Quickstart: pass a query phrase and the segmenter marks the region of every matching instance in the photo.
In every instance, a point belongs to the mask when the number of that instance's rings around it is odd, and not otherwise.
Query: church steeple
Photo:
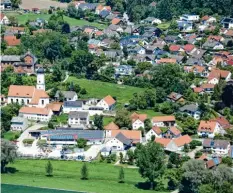
[[[37,71],[37,83],[36,88],[42,90],[46,91],[45,90],[45,78],[44,69],[43,68],[39,68]]]

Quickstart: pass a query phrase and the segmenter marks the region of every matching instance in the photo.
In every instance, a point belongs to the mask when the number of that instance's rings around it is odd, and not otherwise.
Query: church
[[[34,86],[13,85],[12,84],[9,88],[7,102],[8,104],[13,103],[17,103],[23,105],[25,105],[31,107],[37,107],[42,108],[46,107],[47,104],[49,104],[49,97],[45,90],[45,75],[44,70],[43,68],[39,68],[37,71],[37,83],[36,87]]]

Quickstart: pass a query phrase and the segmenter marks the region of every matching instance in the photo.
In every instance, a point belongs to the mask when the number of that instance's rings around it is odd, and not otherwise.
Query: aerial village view
[[[1,107],[1,193],[233,193],[233,0],[57,0],[1,0],[0,10],[1,44],[1,91],[0,95]]]

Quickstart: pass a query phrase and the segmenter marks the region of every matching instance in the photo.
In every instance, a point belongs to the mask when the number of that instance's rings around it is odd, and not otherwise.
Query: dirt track
[[[47,9],[51,6],[63,8],[66,8],[67,7],[67,3],[61,3],[56,1],[46,0],[22,0],[22,5],[21,3],[20,8],[25,9],[39,8],[40,9]]]

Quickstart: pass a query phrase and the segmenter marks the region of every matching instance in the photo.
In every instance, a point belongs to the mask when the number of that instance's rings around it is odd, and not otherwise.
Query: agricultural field
[[[137,93],[142,92],[146,89],[143,88],[133,87],[132,86],[120,85],[112,83],[98,81],[83,79],[78,79],[74,77],[69,77],[68,82],[70,82],[77,83],[81,88],[85,88],[87,91],[87,95],[86,93],[85,98],[102,98],[108,95],[110,95],[117,98],[117,104],[118,108],[120,105],[121,107],[126,103],[128,103],[131,98],[132,98],[134,93]]]
[[[28,20],[32,21],[38,18],[47,20],[49,19],[51,15],[47,14],[33,14],[35,13],[20,14],[16,12],[10,12],[5,14],[8,16],[15,16],[20,24],[25,24]],[[104,24],[102,24],[95,22],[91,22],[84,20],[80,19],[80,20],[73,18],[69,18],[71,17],[64,16],[64,21],[65,21],[71,25],[69,26],[82,26],[87,25],[94,26],[98,28],[103,29],[106,27]]]
[[[47,177],[45,174],[45,166],[48,160],[17,160],[13,163],[8,165],[14,173],[2,174],[2,183],[32,186],[61,189],[77,191],[93,192],[98,193],[144,193],[142,192],[151,193],[156,193],[155,191],[146,190],[149,186],[145,183],[145,179],[141,178],[141,177],[136,169],[129,168],[125,168],[125,183],[119,185],[118,181],[119,167],[104,163],[95,162],[91,163],[87,163],[89,175],[89,180],[80,180],[80,170],[83,163],[74,161],[51,161],[53,168],[53,177]],[[15,191],[9,191],[12,193],[19,193],[23,192]],[[52,191],[55,193],[60,191]],[[25,190],[23,193],[27,193]],[[47,193],[45,190],[43,193]],[[156,192],[161,193],[163,192]]]

